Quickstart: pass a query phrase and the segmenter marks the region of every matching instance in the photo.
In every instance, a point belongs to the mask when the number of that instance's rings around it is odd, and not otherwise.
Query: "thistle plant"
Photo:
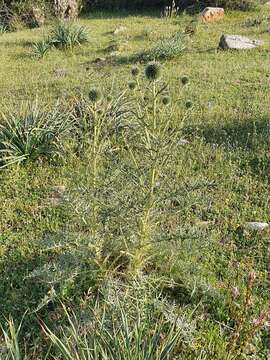
[[[91,229],[92,237],[100,240],[96,240],[96,254],[99,262],[101,258],[102,246],[103,241],[99,235],[102,224],[99,218],[98,209],[98,196],[102,185],[100,177],[106,158],[106,154],[112,146],[112,143],[118,135],[119,129],[124,121],[131,113],[130,101],[126,95],[127,90],[120,94],[110,93],[107,96],[105,91],[93,86],[86,94],[80,94],[74,102],[71,111],[75,126],[74,136],[76,153],[81,157],[86,157],[88,164],[86,171],[87,176],[86,183],[91,190],[89,196],[87,212],[84,216],[85,221]]]
[[[149,63],[148,63],[146,67],[145,68],[145,75],[148,80],[153,82],[154,85],[156,81],[160,79],[161,75],[161,66],[158,62],[154,61]]]
[[[89,110],[92,118],[93,134],[93,140],[91,144],[90,150],[92,155],[91,159],[92,161],[92,173],[93,189],[95,193],[97,190],[98,164],[102,150],[103,143],[101,140],[102,131],[104,116],[104,112],[103,108],[99,108],[99,102],[101,102],[103,95],[100,89],[94,87],[90,89],[88,96],[90,101]],[[97,217],[97,203],[94,198],[93,207],[93,226],[92,224],[93,232],[93,236],[96,237],[97,233],[98,222]],[[100,258],[102,244],[97,245],[97,257]]]
[[[89,92],[89,99],[92,103],[96,105],[101,99],[102,97],[102,91],[101,93],[100,89],[96,88],[91,88]]]
[[[172,99],[168,96],[164,96],[162,99],[163,106],[164,105],[166,106],[170,104],[171,100]]]
[[[133,80],[132,80],[128,82],[128,86],[131,91],[135,90],[137,86],[137,82]]]
[[[135,67],[132,67],[131,72],[132,76],[136,78],[137,77],[139,76],[140,71],[138,67],[137,66],[133,66]]]
[[[186,107],[186,109],[191,109],[193,105],[193,102],[191,100],[187,100],[185,105]]]
[[[189,80],[188,76],[184,76],[181,78],[181,82],[183,86],[185,86],[189,84]]]
[[[162,65],[156,61],[152,61],[145,66],[144,71],[144,80],[140,80],[140,76],[136,76],[136,80],[137,84],[135,96],[138,104],[135,112],[137,121],[138,134],[135,138],[140,139],[140,148],[144,149],[144,155],[140,154],[137,149],[132,147],[126,138],[125,144],[138,175],[138,184],[145,195],[145,197],[138,221],[138,240],[134,250],[131,256],[130,271],[134,273],[140,273],[146,265],[154,235],[154,226],[151,220],[156,204],[156,194],[158,191],[158,184],[160,180],[161,171],[162,167],[168,158],[168,154],[171,154],[171,148],[176,142],[176,132],[170,135],[168,130],[172,119],[172,106],[171,98],[169,94],[169,86],[162,78]],[[147,157],[147,166],[143,165]],[[142,166],[144,170],[141,171]]]

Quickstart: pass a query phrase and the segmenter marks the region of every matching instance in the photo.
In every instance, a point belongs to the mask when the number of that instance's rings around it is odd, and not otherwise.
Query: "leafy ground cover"
[[[70,134],[62,139],[54,129],[52,138],[46,133],[29,147],[15,144],[22,153],[30,149],[23,164],[18,163],[1,170],[0,187],[1,214],[0,221],[0,305],[3,334],[0,344],[1,358],[52,359],[269,359],[270,334],[267,325],[269,306],[269,230],[258,232],[245,229],[245,223],[251,221],[269,222],[269,184],[270,154],[269,91],[270,87],[269,38],[264,21],[255,26],[247,26],[247,19],[270,16],[268,8],[263,7],[256,12],[227,14],[224,22],[209,25],[199,24],[195,35],[188,39],[182,52],[168,61],[162,59],[159,79],[147,79],[143,62],[137,63],[138,73],[133,68],[133,57],[155,47],[164,38],[184,30],[192,19],[188,14],[174,19],[162,19],[155,14],[131,15],[91,14],[79,23],[88,29],[88,42],[83,46],[65,50],[52,49],[39,60],[35,55],[32,44],[45,39],[51,28],[25,30],[0,35],[0,95],[1,111],[10,122],[23,118],[20,109],[26,101],[39,103],[42,123],[46,123],[47,106],[69,121]],[[253,51],[225,52],[216,50],[221,33],[235,33],[264,40],[266,45]],[[31,153],[43,155],[44,151],[34,151],[41,142],[46,146],[52,140],[63,148],[60,156],[31,157]],[[120,24],[128,29],[116,36],[111,32]],[[29,120],[23,120],[24,128],[29,129]],[[24,141],[19,131],[18,140]]]

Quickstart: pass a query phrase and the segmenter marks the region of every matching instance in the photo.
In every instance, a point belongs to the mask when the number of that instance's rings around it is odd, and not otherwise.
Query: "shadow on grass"
[[[187,127],[184,129],[184,133],[191,136],[197,135],[205,140],[209,144],[222,147],[226,150],[236,150],[241,151],[242,166],[244,168],[248,167],[254,175],[258,176],[264,180],[270,181],[270,150],[270,118],[264,117],[265,118],[255,119],[249,118],[244,121],[240,121],[236,119],[227,124],[209,125],[193,127]]]
[[[6,260],[2,261],[0,272],[1,278],[1,282],[0,286],[1,292],[1,303],[0,308],[1,312],[1,316],[7,316],[10,314],[16,318],[21,318],[26,311],[30,309],[30,311],[34,309],[46,292],[45,287],[39,282],[31,278],[27,278],[28,274],[48,261],[47,257],[35,255],[34,254],[22,256],[23,255],[14,253],[7,255]]]

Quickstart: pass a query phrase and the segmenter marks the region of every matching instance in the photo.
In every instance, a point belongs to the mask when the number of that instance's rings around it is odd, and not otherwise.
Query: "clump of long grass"
[[[8,27],[4,24],[0,23],[0,34],[4,34],[4,33],[8,32]]]
[[[99,289],[102,295],[98,300],[88,301],[80,308],[68,308],[63,304],[60,310],[63,319],[55,327],[49,326],[44,322],[40,321],[41,327],[46,338],[46,359],[79,360],[96,360],[103,359],[112,360],[116,359],[135,360],[164,360],[173,359],[179,349],[179,345],[189,344],[193,338],[193,325],[191,319],[183,316],[179,318],[174,308],[161,295],[160,290],[156,289],[158,283],[147,278],[134,279],[123,287],[118,280],[107,279],[106,285]],[[16,327],[13,321],[9,320],[6,325],[0,327],[0,335],[3,339],[2,344],[4,351],[5,359],[20,360],[20,359],[45,358],[45,354],[39,353],[34,348],[35,358],[31,349],[26,342],[23,346],[23,339],[20,333],[21,325]],[[38,348],[42,351],[42,345]]]
[[[146,318],[142,319],[139,307],[133,321],[127,314],[121,304],[118,304],[119,317],[114,314],[108,314],[106,309],[95,319],[91,325],[91,330],[85,335],[80,333],[80,324],[74,313],[71,317],[67,312],[69,324],[65,329],[64,327],[59,337],[52,331],[48,327],[44,326],[44,330],[55,349],[57,355],[60,355],[63,360],[71,360],[75,359],[82,360],[93,360],[104,359],[111,360],[123,358],[127,360],[132,360],[136,359],[145,360],[154,360],[158,359],[162,360],[169,359],[173,352],[178,340],[178,334],[173,325],[169,326],[165,333],[166,320],[161,318],[154,326],[153,320],[149,312]]]
[[[0,335],[0,354],[2,360],[20,360],[22,359],[22,355],[20,346],[19,341],[22,323],[20,323],[18,327],[16,327],[12,318],[10,318],[6,323],[5,327],[0,324],[0,334],[1,335],[2,335],[3,341],[1,341],[1,336]]]
[[[45,325],[43,327],[45,332],[53,346],[53,352],[64,359],[92,360],[105,359],[147,360],[166,359],[172,358],[180,341],[188,341],[186,332],[178,326],[176,314],[171,312],[167,307],[165,300],[161,299],[159,291],[155,289],[148,279],[137,278],[123,288],[117,280],[109,280],[102,289],[103,301],[96,302],[94,306],[84,312],[84,324],[79,320],[78,315],[65,309],[67,320],[66,326],[62,327],[61,331],[57,334]]]
[[[149,49],[144,51],[135,57],[143,61],[160,60],[168,60],[172,59],[181,55],[186,48],[186,36],[182,32],[178,32],[170,36],[162,39],[157,42],[155,46]]]
[[[55,48],[68,50],[73,50],[75,46],[80,46],[88,41],[89,36],[87,31],[85,27],[72,23],[61,21],[55,25],[50,34],[47,38],[42,39],[41,41],[37,42],[32,45],[34,54],[36,56],[39,58],[43,58],[51,48],[55,47]]]
[[[76,46],[81,45],[88,41],[88,33],[85,27],[72,23],[65,22],[61,21],[53,29],[50,36],[50,43],[57,48],[66,49],[72,49]]]
[[[20,163],[29,160],[36,160],[42,157],[50,158],[56,155],[59,155],[63,147],[61,140],[64,134],[70,129],[71,121],[68,115],[62,112],[56,107],[51,110],[41,106],[37,101],[33,104],[27,104],[17,111],[8,110],[1,114],[0,129],[0,165],[2,168],[16,163]]]
[[[48,52],[51,49],[52,45],[49,39],[43,39],[43,40],[36,42],[32,45],[33,47],[33,51],[35,56],[40,59],[44,57]]]

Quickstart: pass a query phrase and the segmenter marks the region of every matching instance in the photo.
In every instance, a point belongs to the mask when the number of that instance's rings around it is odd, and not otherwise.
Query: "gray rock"
[[[268,223],[256,222],[248,222],[245,224],[245,228],[251,230],[261,231],[269,227],[269,224]]]
[[[263,42],[258,40],[253,40],[243,36],[237,35],[222,35],[220,39],[219,46],[219,48],[224,50],[231,49],[237,50],[252,49],[256,48],[261,45],[263,44]]]

